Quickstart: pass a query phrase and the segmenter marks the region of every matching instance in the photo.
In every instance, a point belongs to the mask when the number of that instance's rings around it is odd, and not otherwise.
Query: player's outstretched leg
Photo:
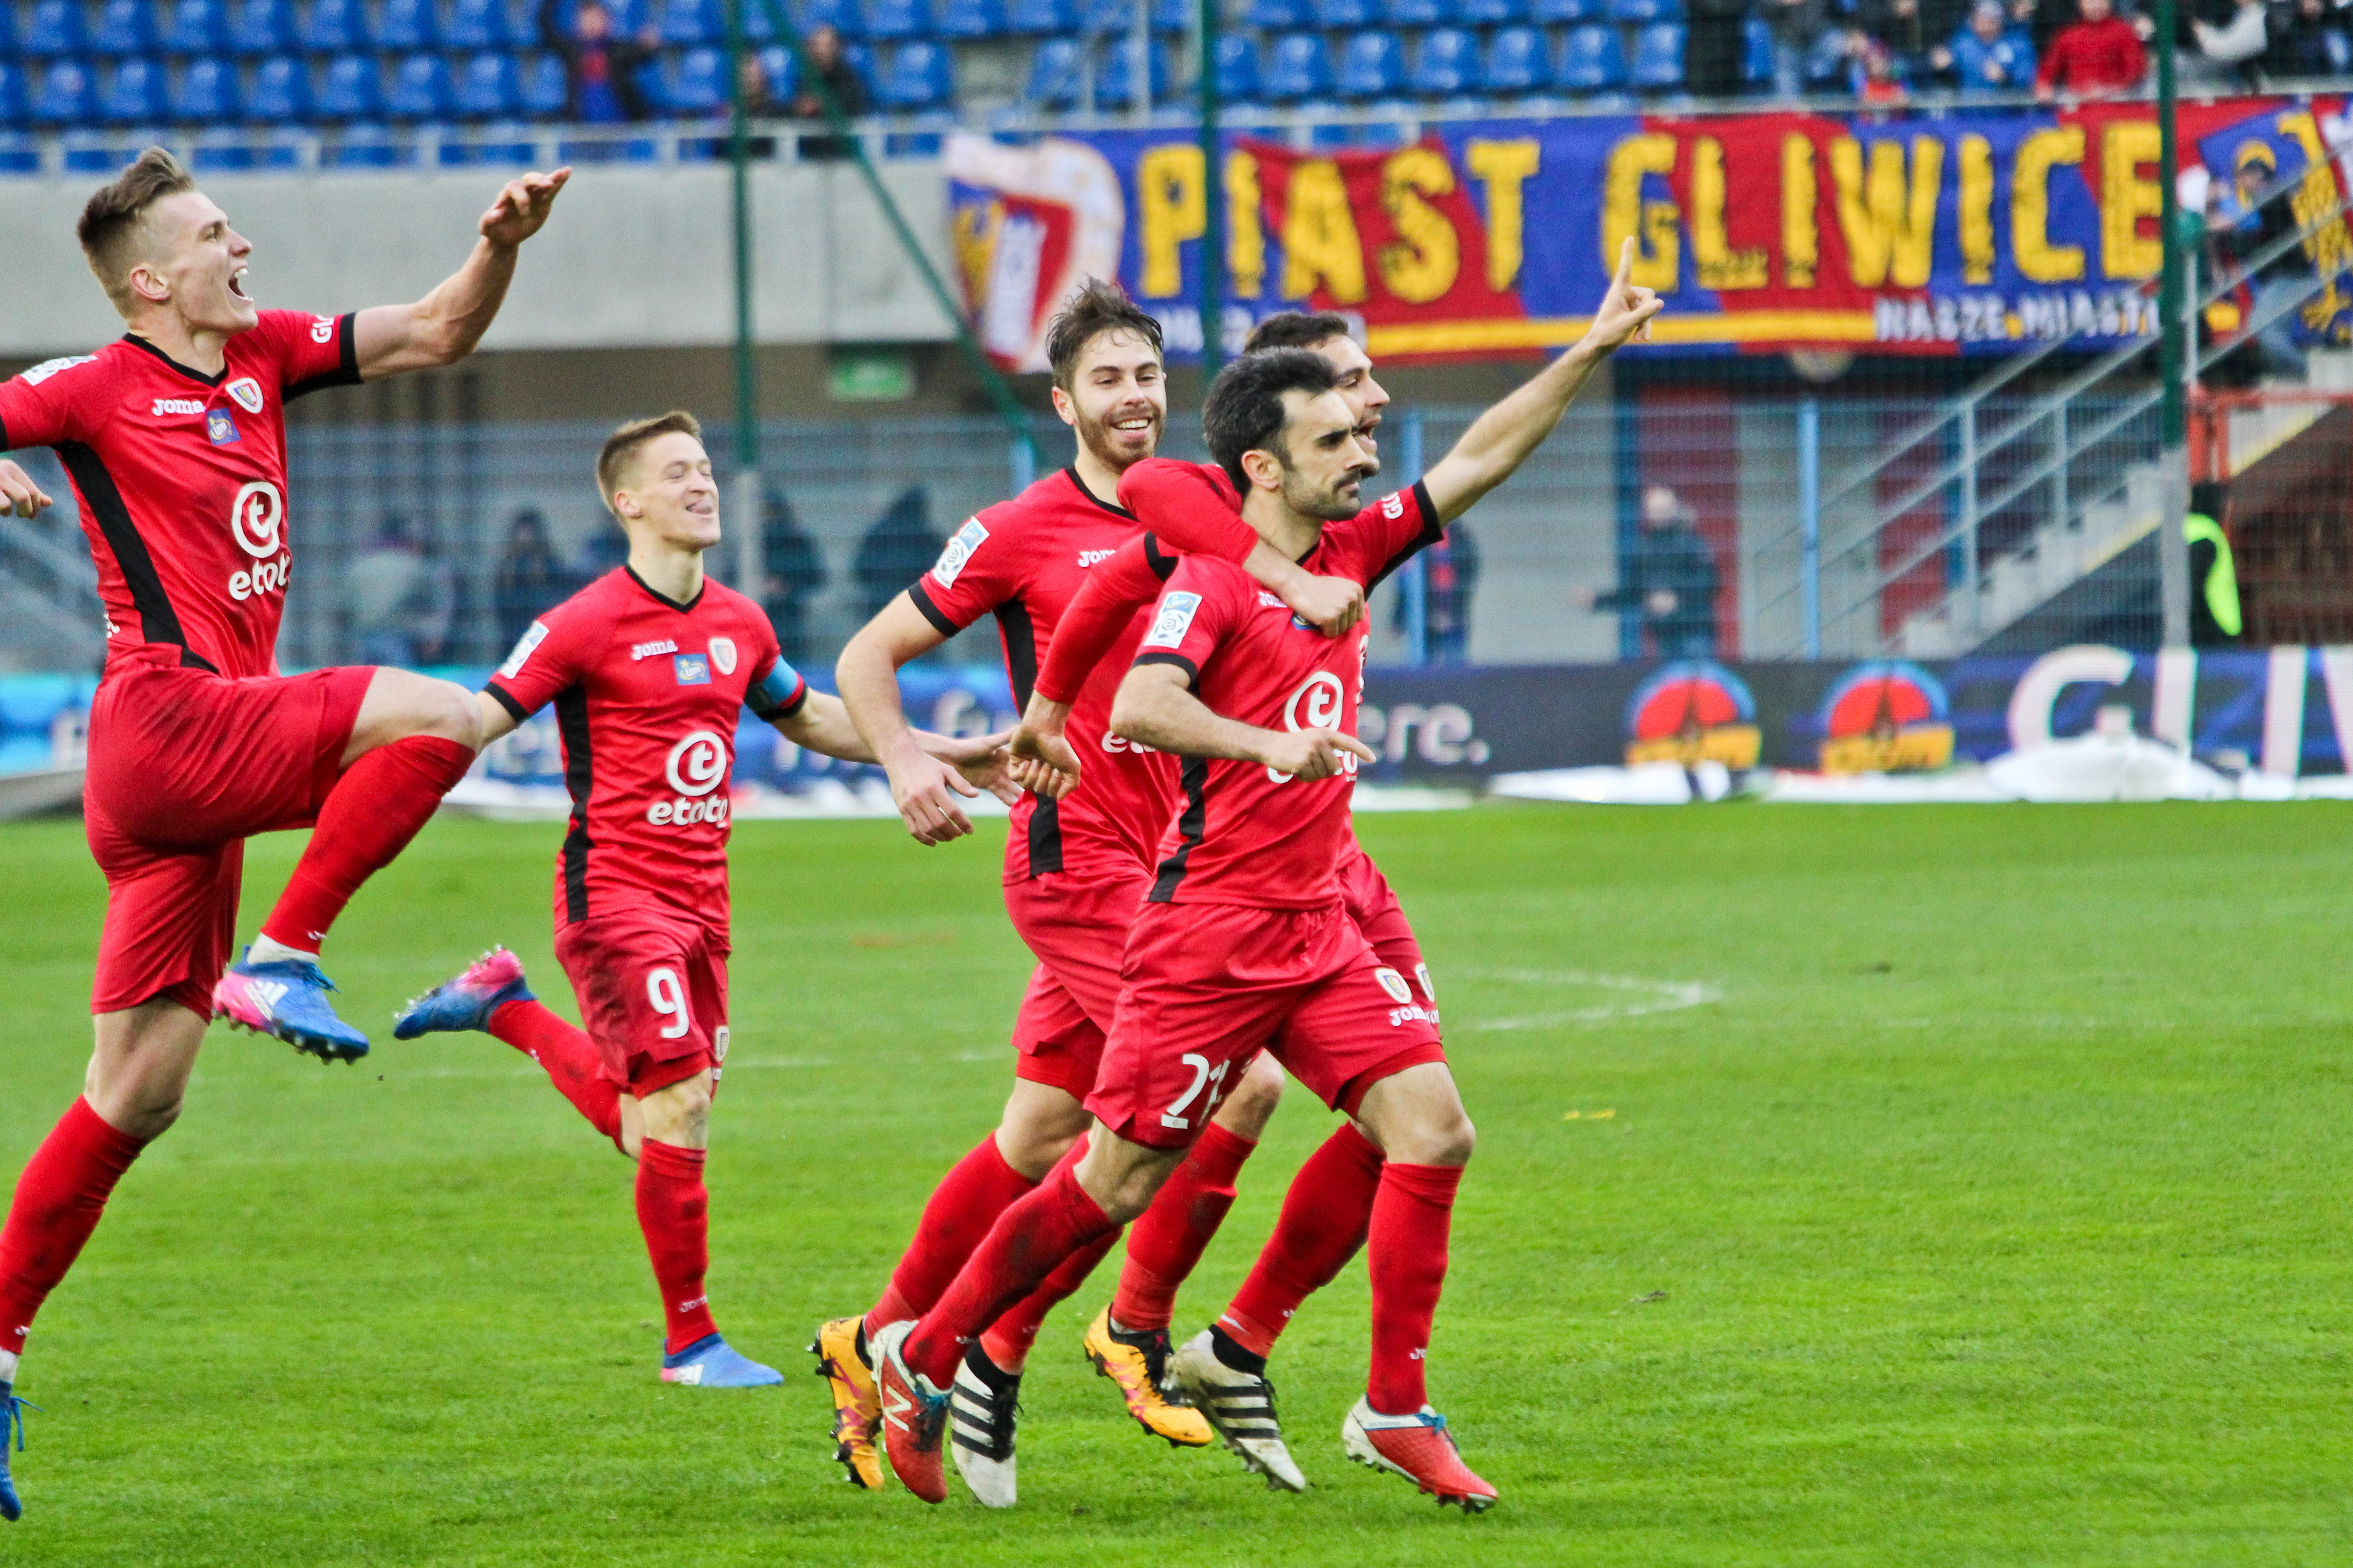
[[[597,1130],[626,1154],[632,1152],[624,1142],[618,1087],[599,1071],[599,1055],[588,1036],[537,1002],[527,983],[520,959],[503,947],[492,949],[455,978],[411,1001],[396,1018],[395,1037],[406,1040],[436,1032],[484,1031],[530,1057],[546,1071],[554,1086]]]
[[[1115,1232],[1071,1255],[1039,1286],[980,1334],[959,1366],[951,1396],[953,1453],[959,1471],[976,1499],[990,1507],[1012,1507],[1018,1500],[1016,1447],[1018,1392],[1027,1360],[1046,1315],[1080,1288],[1118,1240]]]

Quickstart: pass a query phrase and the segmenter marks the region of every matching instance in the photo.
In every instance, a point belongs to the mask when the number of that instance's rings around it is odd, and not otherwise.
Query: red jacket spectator
[[[2086,18],[2058,32],[2037,73],[2037,94],[2047,98],[2057,92],[2074,97],[2098,97],[2132,90],[2141,83],[2147,66],[2146,50],[2135,26],[2109,13],[2105,0],[2085,0]],[[2103,14],[2095,19],[2088,14],[2095,10]]]

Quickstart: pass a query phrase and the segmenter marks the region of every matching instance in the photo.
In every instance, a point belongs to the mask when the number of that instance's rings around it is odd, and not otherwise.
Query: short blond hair
[[[677,409],[659,416],[625,423],[609,434],[602,446],[596,468],[600,492],[609,509],[639,449],[660,436],[672,433],[685,434],[700,441],[702,434],[698,419],[690,412]]]
[[[138,305],[128,282],[147,212],[160,200],[195,189],[195,181],[167,150],[150,146],[113,182],[91,195],[78,223],[78,237],[94,275],[118,310],[127,314]]]

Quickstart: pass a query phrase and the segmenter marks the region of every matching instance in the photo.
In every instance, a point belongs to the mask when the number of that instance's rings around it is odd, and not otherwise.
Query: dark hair
[[[1246,495],[1250,486],[1240,458],[1250,450],[1269,450],[1289,462],[1280,441],[1289,416],[1282,397],[1293,390],[1314,395],[1335,390],[1338,377],[1327,361],[1308,350],[1286,347],[1248,353],[1228,364],[1212,382],[1204,405],[1203,420],[1206,441],[1211,455]]]
[[[149,209],[163,198],[195,189],[194,178],[165,149],[150,146],[112,183],[91,195],[78,223],[78,237],[92,271],[118,309],[126,312],[136,303],[127,281],[139,226]]]
[[[701,440],[701,426],[693,414],[675,410],[658,416],[626,423],[613,431],[605,440],[596,466],[599,489],[609,508],[632,459],[641,447],[661,435],[679,432]]]
[[[1246,342],[1243,353],[1250,354],[1281,348],[1313,349],[1335,338],[1353,337],[1349,320],[1336,312],[1284,311],[1264,318],[1253,329]]]
[[[1133,301],[1116,282],[1090,278],[1063,305],[1049,324],[1046,345],[1053,384],[1070,391],[1083,351],[1095,337],[1108,331],[1132,331],[1149,343],[1155,355],[1163,353],[1163,334],[1158,320]]]

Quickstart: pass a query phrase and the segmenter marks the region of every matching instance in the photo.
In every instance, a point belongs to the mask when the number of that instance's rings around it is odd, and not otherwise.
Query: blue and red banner
[[[1624,237],[1637,240],[1636,280],[1668,297],[1653,337],[1664,352],[1734,353],[1807,349],[1938,355],[2010,352],[2063,338],[2094,348],[2156,335],[2159,131],[2147,104],[1827,116],[1797,112],[1443,121],[1409,145],[1306,151],[1240,133],[1226,137],[1217,189],[1226,229],[1227,337],[1234,347],[1258,317],[1284,309],[1337,310],[1359,317],[1377,359],[1475,357],[1555,349],[1581,336]],[[1079,279],[1108,270],[1163,317],[1176,355],[1198,354],[1201,250],[1212,192],[1198,142],[1178,128],[1050,137],[1018,146],[958,135],[946,150],[956,250],[968,300],[987,347],[1008,368],[1042,369],[1043,322]],[[2256,166],[2276,179],[2305,172],[2294,205],[2308,227],[2342,198],[2343,100],[2242,99],[2181,106],[2180,157],[2221,194]],[[2306,243],[2316,268],[2333,275],[2353,259],[2341,220]],[[2353,340],[2353,310],[2334,295],[2305,322],[2307,337]]]

